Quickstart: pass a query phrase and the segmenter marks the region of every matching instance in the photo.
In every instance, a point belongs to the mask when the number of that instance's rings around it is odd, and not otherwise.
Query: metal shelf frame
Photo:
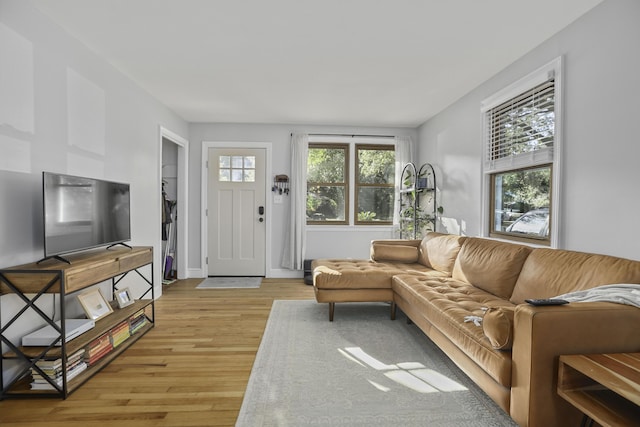
[[[431,200],[427,201],[431,204],[432,212],[427,220],[431,225],[431,229],[436,232],[437,218],[437,187],[435,171],[431,164],[426,163],[417,168],[415,164],[410,162],[403,167],[400,183],[399,218],[399,237],[402,239],[417,239],[421,221],[418,215],[421,210],[421,197],[428,194],[431,195]],[[408,235],[404,229],[403,222],[413,222],[413,231],[412,235]],[[404,214],[410,208],[411,216],[405,216]]]

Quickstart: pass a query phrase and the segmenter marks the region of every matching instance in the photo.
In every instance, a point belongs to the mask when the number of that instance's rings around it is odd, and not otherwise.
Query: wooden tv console
[[[70,264],[53,259],[22,265],[0,270],[0,295],[14,294],[25,303],[7,322],[0,321],[0,338],[3,348],[8,347],[9,351],[4,351],[0,359],[0,387],[4,384],[5,370],[8,364],[18,365],[18,374],[3,387],[0,399],[16,397],[58,397],[65,398],[140,338],[154,326],[154,312],[153,247],[112,247],[65,255]],[[16,335],[15,323],[23,316],[36,314],[42,319],[41,326],[52,324],[57,319],[62,319],[59,331],[64,331],[65,307],[65,296],[77,294],[91,286],[111,280],[111,295],[104,295],[113,299],[116,290],[124,288],[119,282],[130,272],[135,272],[144,282],[143,291],[133,296],[136,302],[120,309],[112,299],[113,312],[95,322],[94,328],[67,342],[62,333],[58,335],[61,346],[22,346],[13,343],[10,337]],[[67,372],[67,358],[94,345],[99,338],[108,338],[113,342],[113,336],[134,319],[139,327],[127,338],[121,341],[98,360],[70,380],[64,373],[60,386],[50,382],[50,390],[34,390],[31,385],[33,371],[39,362],[61,360],[63,372]],[[40,298],[46,294],[59,294],[54,296],[56,319],[46,313],[53,304],[43,304]]]

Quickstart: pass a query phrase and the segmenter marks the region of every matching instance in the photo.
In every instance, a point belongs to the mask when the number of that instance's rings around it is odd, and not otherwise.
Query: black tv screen
[[[44,241],[45,258],[91,248],[121,243],[130,240],[130,184],[113,182],[97,179],[45,172],[43,172]]]

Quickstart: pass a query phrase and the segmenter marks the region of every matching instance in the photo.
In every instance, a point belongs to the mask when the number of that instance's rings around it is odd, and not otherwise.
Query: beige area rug
[[[262,277],[208,277],[195,287],[198,289],[227,289],[256,288],[260,288],[262,280]]]
[[[277,426],[377,426],[482,427],[517,426],[514,422],[437,348],[415,325],[408,325],[401,313],[395,321],[389,320],[389,306],[385,304],[337,304],[335,322],[329,322],[327,305],[309,301],[278,301],[274,303],[252,371],[236,427]]]

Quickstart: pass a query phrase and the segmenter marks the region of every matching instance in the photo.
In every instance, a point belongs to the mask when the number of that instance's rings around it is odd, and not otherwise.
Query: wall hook
[[[272,192],[276,193],[280,195],[285,194],[283,195],[288,195],[290,190],[289,187],[289,177],[286,175],[276,175],[274,178],[274,183],[272,187]]]

